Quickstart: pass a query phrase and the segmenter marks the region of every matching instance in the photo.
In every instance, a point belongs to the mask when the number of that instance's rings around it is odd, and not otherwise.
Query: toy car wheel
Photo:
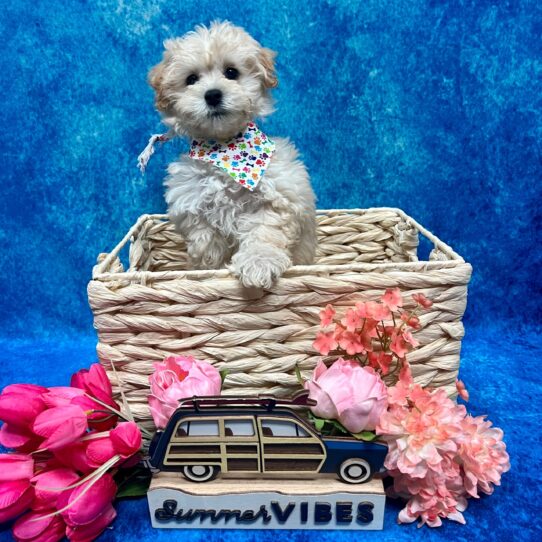
[[[213,480],[217,475],[219,471],[218,467],[214,466],[204,465],[191,465],[183,467],[182,471],[184,476],[189,480],[195,482],[205,482]]]
[[[348,483],[354,484],[366,482],[372,475],[370,464],[365,460],[360,458],[352,458],[354,459],[349,459],[343,462],[340,466],[338,474],[341,480]]]

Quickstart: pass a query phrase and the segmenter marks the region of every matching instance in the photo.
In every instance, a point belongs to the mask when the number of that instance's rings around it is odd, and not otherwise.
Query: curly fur
[[[316,242],[315,225],[315,199],[306,170],[293,144],[288,139],[274,138],[276,150],[261,182],[253,193],[232,181],[227,174],[208,163],[194,160],[185,155],[169,166],[165,185],[170,217],[187,242],[188,253],[195,268],[220,268],[227,264],[245,286],[267,288],[293,264],[307,264],[313,261]],[[163,60],[150,71],[149,80],[156,92],[156,105],[163,117],[163,122],[179,135],[194,138],[226,140],[243,130],[249,121],[266,116],[273,110],[269,89],[278,85],[273,62],[275,53],[263,47],[242,29],[227,22],[215,23],[208,27],[198,27],[183,37],[166,41]],[[210,89],[222,90],[223,99],[219,109],[208,106],[203,95]],[[224,72],[230,66],[240,71],[237,80],[226,79]],[[187,85],[186,80],[193,73],[199,78],[195,84]]]

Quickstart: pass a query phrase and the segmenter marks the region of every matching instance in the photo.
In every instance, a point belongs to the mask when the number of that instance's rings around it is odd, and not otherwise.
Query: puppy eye
[[[189,86],[195,84],[198,80],[199,78],[197,74],[190,74],[186,79],[186,85]]]
[[[231,67],[227,67],[224,73],[224,74],[227,79],[233,80],[237,79],[239,75],[239,71],[235,68]]]

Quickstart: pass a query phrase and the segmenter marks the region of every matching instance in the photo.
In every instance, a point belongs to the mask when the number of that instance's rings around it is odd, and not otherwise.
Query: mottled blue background
[[[23,380],[52,385],[66,383],[72,371],[94,360],[91,320],[85,290],[97,253],[111,249],[141,213],[165,211],[161,184],[166,164],[184,147],[177,141],[156,154],[144,178],[134,164],[150,133],[161,130],[146,80],[147,70],[160,59],[163,39],[184,33],[196,24],[223,17],[246,27],[263,44],[278,51],[277,111],[263,126],[270,135],[289,135],[297,144],[310,171],[321,207],[400,206],[456,249],[475,266],[466,321],[463,373],[474,397],[471,408],[475,414],[485,413],[506,430],[515,467],[493,498],[471,505],[466,528],[450,525],[440,532],[393,527],[394,507],[388,512],[385,533],[371,539],[482,539],[489,537],[541,540],[540,527],[532,521],[541,474],[539,423],[540,397],[541,197],[542,6],[537,0],[509,1],[336,0],[237,2],[197,1],[14,1],[3,3],[0,16],[1,141],[0,266],[1,385]],[[141,503],[125,505],[109,540],[152,537]],[[177,539],[208,539],[201,533]],[[305,540],[309,536],[302,532],[290,539]],[[160,539],[173,540],[176,536],[161,534]],[[243,540],[260,538],[249,534]]]

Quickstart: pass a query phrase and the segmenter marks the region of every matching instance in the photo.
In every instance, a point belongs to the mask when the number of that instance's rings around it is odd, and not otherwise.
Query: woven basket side
[[[318,244],[314,263],[318,265],[328,265],[349,264],[359,262],[375,263],[384,262],[404,262],[417,260],[418,232],[405,218],[393,210],[377,209],[361,213],[356,213],[318,214],[317,221]],[[132,240],[130,251],[130,270],[158,272],[163,271],[180,271],[191,269],[186,250],[186,245],[182,237],[176,232],[172,223],[161,219],[149,217],[142,225]]]
[[[459,264],[453,271],[453,279],[449,281],[448,271],[437,270],[424,273],[396,271],[347,275],[323,282],[320,277],[297,277],[280,279],[273,290],[258,300],[247,300],[236,279],[207,280],[199,289],[193,281],[173,280],[151,285],[129,284],[111,289],[106,281],[92,281],[89,285],[89,297],[95,316],[95,326],[99,335],[98,354],[101,362],[110,370],[110,363],[115,363],[116,373],[108,372],[113,381],[119,377],[128,400],[137,418],[149,422],[150,418],[146,403],[148,392],[148,376],[152,371],[152,363],[172,354],[191,355],[228,369],[229,373],[225,383],[225,393],[272,393],[286,396],[299,387],[294,373],[296,364],[306,378],[320,358],[311,346],[318,328],[318,313],[327,302],[344,309],[358,301],[375,300],[387,286],[398,285],[402,290],[409,308],[412,304],[412,293],[423,293],[434,301],[434,305],[421,316],[423,328],[417,335],[421,347],[409,356],[416,381],[423,385],[443,387],[452,395],[459,365],[459,355],[463,328],[461,320],[466,304],[467,286],[471,270],[469,264]]]

